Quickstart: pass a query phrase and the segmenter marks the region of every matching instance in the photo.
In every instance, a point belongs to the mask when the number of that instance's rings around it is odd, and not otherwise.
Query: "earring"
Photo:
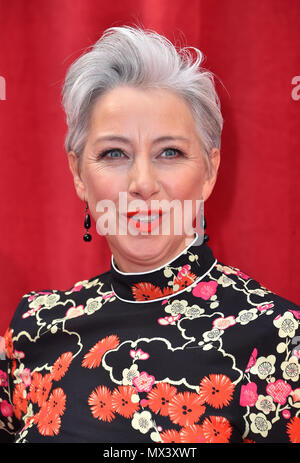
[[[203,239],[204,243],[207,243],[209,240],[209,236],[205,233],[204,234],[204,238]],[[204,218],[204,232],[206,232],[205,231],[207,227],[207,225],[205,217]]]
[[[91,226],[91,221],[90,216],[88,212],[88,204],[86,200],[86,206],[85,210],[86,214],[84,222],[84,226],[86,230],[86,232],[83,237],[83,240],[87,242],[91,241],[92,237],[90,233],[88,233],[88,231]]]

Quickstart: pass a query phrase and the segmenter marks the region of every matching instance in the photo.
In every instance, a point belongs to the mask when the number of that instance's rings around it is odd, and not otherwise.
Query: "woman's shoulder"
[[[269,288],[263,283],[254,277],[236,267],[229,265],[225,265],[217,260],[215,267],[215,276],[217,276],[217,282],[220,287],[224,288],[229,288],[234,292],[238,292],[244,296],[250,304],[252,303],[259,307],[258,303],[264,304],[269,301],[273,300],[279,308],[290,310],[291,309],[300,310],[300,306],[296,302],[292,301],[289,297],[285,297],[277,293],[273,289]]]
[[[78,315],[86,310],[86,305],[89,300],[95,300],[106,299],[112,297],[112,292],[109,277],[111,272],[108,271],[100,275],[96,276],[89,279],[79,280],[66,289],[52,289],[32,290],[23,295],[16,308],[9,327],[14,330],[23,328],[24,323],[36,320],[41,314],[49,320],[56,317],[68,319]]]

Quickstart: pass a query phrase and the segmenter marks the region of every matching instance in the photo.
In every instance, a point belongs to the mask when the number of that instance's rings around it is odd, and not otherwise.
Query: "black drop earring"
[[[204,236],[203,240],[205,244],[207,242],[209,241],[209,237],[205,232],[205,231],[207,227],[207,225],[205,217],[204,218],[203,226],[204,228]]]
[[[87,242],[91,241],[92,237],[90,233],[87,231],[90,229],[91,225],[91,221],[90,216],[88,212],[88,204],[86,201],[86,207],[85,211],[86,213],[84,222],[84,226],[86,230],[86,232],[83,237],[83,240]]]

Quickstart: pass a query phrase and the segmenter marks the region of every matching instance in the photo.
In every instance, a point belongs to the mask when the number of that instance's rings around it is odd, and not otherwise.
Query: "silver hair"
[[[220,149],[223,120],[220,108],[220,101],[215,89],[213,73],[201,67],[204,56],[199,49],[190,47],[178,49],[167,39],[156,32],[128,26],[122,27],[112,27],[106,30],[102,36],[91,49],[78,58],[69,68],[63,87],[63,104],[66,114],[68,129],[65,141],[65,148],[68,153],[71,149],[80,159],[84,150],[90,114],[94,104],[101,95],[118,86],[123,85],[146,88],[161,88],[170,90],[176,93],[187,101],[194,117],[199,138],[206,155],[215,147]]]

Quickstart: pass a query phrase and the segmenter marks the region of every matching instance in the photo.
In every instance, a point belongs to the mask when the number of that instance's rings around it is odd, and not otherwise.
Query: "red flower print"
[[[287,425],[287,432],[289,436],[289,439],[291,443],[300,443],[300,417],[294,417]]]
[[[227,376],[219,374],[215,375],[213,374],[205,378],[201,381],[199,391],[199,395],[203,401],[215,408],[221,408],[228,405],[232,398],[233,392],[235,386]]]
[[[52,391],[52,392],[49,398],[48,403],[49,408],[51,409],[54,414],[62,415],[64,413],[65,409],[66,400],[66,396],[62,388],[57,388]]]
[[[13,356],[13,341],[12,337],[13,333],[13,330],[9,329],[5,332],[4,336],[5,344],[5,353],[7,358],[12,358]]]
[[[267,393],[273,397],[274,401],[282,405],[286,404],[287,397],[290,393],[292,390],[291,386],[289,384],[282,380],[277,380],[277,381],[273,383],[269,383],[266,388]]]
[[[201,426],[196,424],[192,425],[188,426],[181,429],[180,434],[182,444],[183,443],[206,443],[203,431]]]
[[[25,415],[27,411],[28,400],[26,397],[26,389],[23,383],[20,383],[16,385],[16,386],[13,393],[13,400],[14,412],[15,416],[19,419],[21,418],[22,413],[22,411]]]
[[[243,406],[248,406],[253,407],[255,404],[258,398],[257,390],[257,386],[255,383],[251,382],[250,384],[244,385],[241,386],[240,405]]]
[[[150,376],[147,372],[143,371],[139,375],[134,377],[132,381],[138,392],[142,392],[144,391],[149,392],[151,389],[155,381],[155,377],[151,375]]]
[[[211,298],[216,292],[218,284],[216,281],[212,281],[208,282],[201,282],[196,285],[192,292],[195,297],[200,297],[205,300],[207,300]]]
[[[88,403],[91,409],[91,411],[94,417],[100,419],[98,420],[110,422],[115,418],[115,416],[112,410],[112,393],[107,387],[103,386],[98,386],[90,395],[88,399]]]
[[[228,420],[221,416],[211,416],[205,419],[202,425],[203,434],[207,443],[228,443],[232,432],[232,428]]]
[[[34,372],[32,376],[32,383],[31,381],[29,392],[30,390],[30,398],[31,402],[36,403],[37,403],[38,399],[38,395],[39,387],[41,383],[42,379],[42,374],[38,372]]]
[[[119,386],[118,389],[115,389],[112,394],[112,407],[113,411],[118,413],[126,418],[131,418],[136,410],[139,408],[139,404],[131,401],[131,399],[133,394],[137,394],[135,388],[131,386]]]
[[[65,375],[73,359],[73,355],[72,352],[66,352],[61,355],[55,362],[52,367],[51,373],[52,377],[53,380],[58,381]]]
[[[173,422],[182,426],[188,426],[195,423],[199,418],[205,411],[205,407],[202,405],[203,401],[198,394],[187,392],[183,392],[185,393],[180,393],[174,396],[169,405],[169,416]]]
[[[50,436],[57,435],[59,432],[61,423],[61,419],[59,415],[50,407],[48,403],[45,403],[41,408],[39,412],[34,416],[34,423],[36,423],[39,431],[42,435],[46,436]]]
[[[115,335],[111,335],[104,338],[97,342],[89,351],[84,357],[82,362],[82,366],[90,369],[95,368],[99,366],[102,360],[103,355],[108,351],[116,348],[119,344],[119,338]]]
[[[163,288],[163,291],[160,287],[156,286],[149,282],[142,282],[136,284],[132,286],[131,290],[135,300],[140,301],[156,299],[164,296],[170,294],[174,293],[173,292],[172,288]]]
[[[148,405],[152,411],[157,414],[159,413],[164,416],[168,415],[169,404],[173,397],[176,395],[177,391],[176,387],[170,385],[170,384],[162,382],[157,384],[150,392],[147,397],[148,401]]]
[[[197,276],[189,271],[188,269],[182,269],[174,279],[173,284],[177,289],[175,290],[177,291],[181,290],[187,287],[193,283],[196,280]]]
[[[51,374],[46,374],[46,375],[42,377],[39,385],[37,391],[37,401],[39,406],[41,407],[46,401],[48,397],[50,391],[52,387],[52,378]]]
[[[163,443],[181,443],[181,439],[180,435],[178,431],[174,429],[169,429],[171,430],[167,430],[162,433],[160,433],[160,437],[161,437]]]

